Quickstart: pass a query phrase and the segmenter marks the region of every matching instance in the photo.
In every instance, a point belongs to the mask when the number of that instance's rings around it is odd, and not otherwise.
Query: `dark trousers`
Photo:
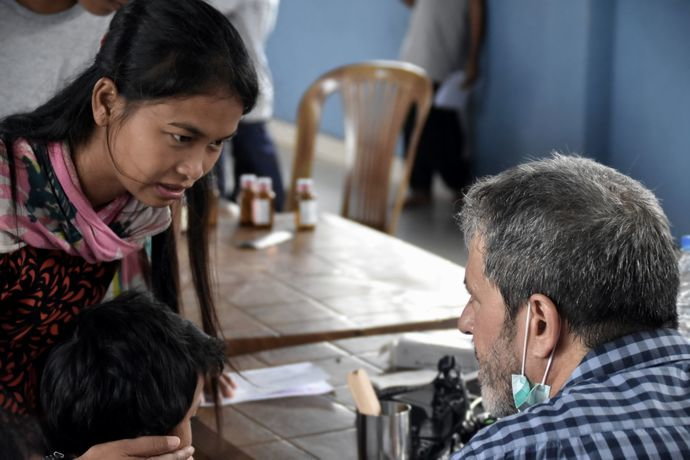
[[[446,186],[455,192],[459,192],[472,181],[470,160],[463,157],[463,134],[458,112],[453,110],[438,108],[432,106],[420,138],[410,177],[410,187],[413,191],[431,193],[433,175],[438,172]],[[412,109],[406,121],[404,129],[404,145],[407,149],[414,125],[415,110]]]
[[[234,187],[230,199],[236,202],[239,191],[239,179],[242,174],[254,174],[261,176],[271,177],[275,194],[275,210],[282,210],[285,197],[285,192],[276,148],[268,132],[265,122],[240,122],[237,132],[231,141],[233,162]],[[224,191],[226,187],[221,160],[215,167],[219,190]]]

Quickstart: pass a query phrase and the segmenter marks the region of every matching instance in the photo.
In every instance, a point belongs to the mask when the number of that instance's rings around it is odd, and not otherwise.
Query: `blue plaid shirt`
[[[690,459],[690,343],[675,330],[664,329],[629,335],[603,345],[589,352],[557,395],[545,402],[531,407],[523,412],[504,418],[479,432],[465,447],[453,456],[453,460],[470,458],[491,459],[567,459],[576,458],[627,459],[647,458],[652,459]]]

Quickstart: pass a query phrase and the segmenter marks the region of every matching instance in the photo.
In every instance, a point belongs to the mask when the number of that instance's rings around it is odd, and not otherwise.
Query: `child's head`
[[[40,391],[44,432],[50,448],[78,456],[95,444],[145,435],[176,435],[181,437],[183,446],[191,444],[190,419],[199,405],[203,375],[220,375],[224,360],[222,341],[207,336],[194,325],[144,294],[126,293],[113,300],[83,311],[78,318],[73,334],[51,351],[42,375]]]

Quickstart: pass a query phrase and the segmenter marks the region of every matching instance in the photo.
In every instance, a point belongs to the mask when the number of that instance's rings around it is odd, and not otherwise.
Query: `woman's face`
[[[111,125],[108,145],[115,177],[122,187],[140,201],[150,206],[160,207],[169,205],[183,196],[185,190],[210,171],[220,155],[223,141],[228,139],[235,133],[243,111],[243,106],[237,98],[215,95],[194,95],[181,99],[172,99],[142,105]]]

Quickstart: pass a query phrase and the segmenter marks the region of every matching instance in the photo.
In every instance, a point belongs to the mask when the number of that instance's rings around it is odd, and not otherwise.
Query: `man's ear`
[[[530,320],[530,331],[533,331],[533,336],[527,352],[539,358],[547,359],[557,344],[561,336],[562,328],[561,319],[555,304],[549,297],[541,294],[534,294],[528,299],[532,307],[532,312]]]
[[[103,127],[108,125],[112,119],[113,108],[114,108],[118,95],[116,86],[111,79],[104,77],[98,80],[94,86],[92,93],[92,97],[91,101],[94,120],[97,126]]]

